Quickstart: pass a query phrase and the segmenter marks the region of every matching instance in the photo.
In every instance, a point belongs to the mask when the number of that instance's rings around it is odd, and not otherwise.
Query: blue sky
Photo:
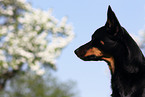
[[[106,21],[108,4],[109,6],[110,4],[112,8],[119,20],[122,26],[125,27],[130,34],[137,34],[138,31],[144,28],[145,22],[145,0],[29,0],[35,8],[38,8],[46,10],[50,8],[54,9],[53,10],[53,14],[56,18],[60,19],[64,16],[68,16],[68,23],[72,24],[74,28],[75,36],[74,40],[63,50],[62,54],[59,59],[58,57],[57,66],[58,70],[57,70],[56,74],[61,80],[66,81],[70,79],[76,81],[77,83],[78,89],[80,93],[80,97],[110,97],[111,92],[110,83],[110,72],[108,67],[106,63],[104,62],[85,62],[76,57],[74,53],[74,50],[81,45],[87,42],[91,39],[91,36],[96,29],[104,25]]]

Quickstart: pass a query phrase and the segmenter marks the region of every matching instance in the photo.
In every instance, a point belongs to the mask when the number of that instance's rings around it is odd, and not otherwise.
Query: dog
[[[85,61],[106,61],[110,69],[111,75],[111,84],[112,92],[111,97],[145,97],[145,60],[144,56],[142,52],[137,44],[125,29],[125,28],[121,26],[115,14],[112,10],[110,5],[109,5],[107,13],[107,20],[104,26],[103,26],[96,30],[92,36],[92,40],[87,43],[81,46],[77,49],[75,50],[75,54],[81,59]]]

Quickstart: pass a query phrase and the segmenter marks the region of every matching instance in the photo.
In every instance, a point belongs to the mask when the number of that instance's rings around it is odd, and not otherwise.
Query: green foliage
[[[53,75],[49,73],[45,73],[45,75],[41,76],[37,75],[33,72],[27,72],[27,74],[22,74],[22,73],[13,78],[12,80],[8,82],[7,87],[8,88],[4,88],[6,89],[0,92],[0,97],[77,97],[78,92],[74,88],[76,85],[76,83],[72,81],[64,82],[60,82],[57,78],[52,76]]]

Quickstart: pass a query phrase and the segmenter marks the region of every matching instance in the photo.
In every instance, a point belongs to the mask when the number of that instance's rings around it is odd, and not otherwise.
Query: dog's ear
[[[110,33],[114,35],[118,35],[116,34],[120,31],[118,30],[121,30],[121,26],[115,14],[112,10],[109,4],[107,16],[107,21],[105,26],[107,27],[107,31],[108,29]]]

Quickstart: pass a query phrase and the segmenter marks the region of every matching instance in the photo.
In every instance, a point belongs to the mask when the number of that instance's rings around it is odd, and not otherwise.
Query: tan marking
[[[102,52],[97,48],[94,47],[88,50],[87,51],[85,55],[85,58],[87,56],[94,55],[100,57],[98,56],[103,56]]]
[[[109,62],[110,63],[109,68],[112,72],[113,74],[115,70],[114,62],[114,58],[112,57],[108,58],[104,57],[101,59],[103,59]]]
[[[104,45],[104,43],[101,39],[100,43],[103,45]]]

